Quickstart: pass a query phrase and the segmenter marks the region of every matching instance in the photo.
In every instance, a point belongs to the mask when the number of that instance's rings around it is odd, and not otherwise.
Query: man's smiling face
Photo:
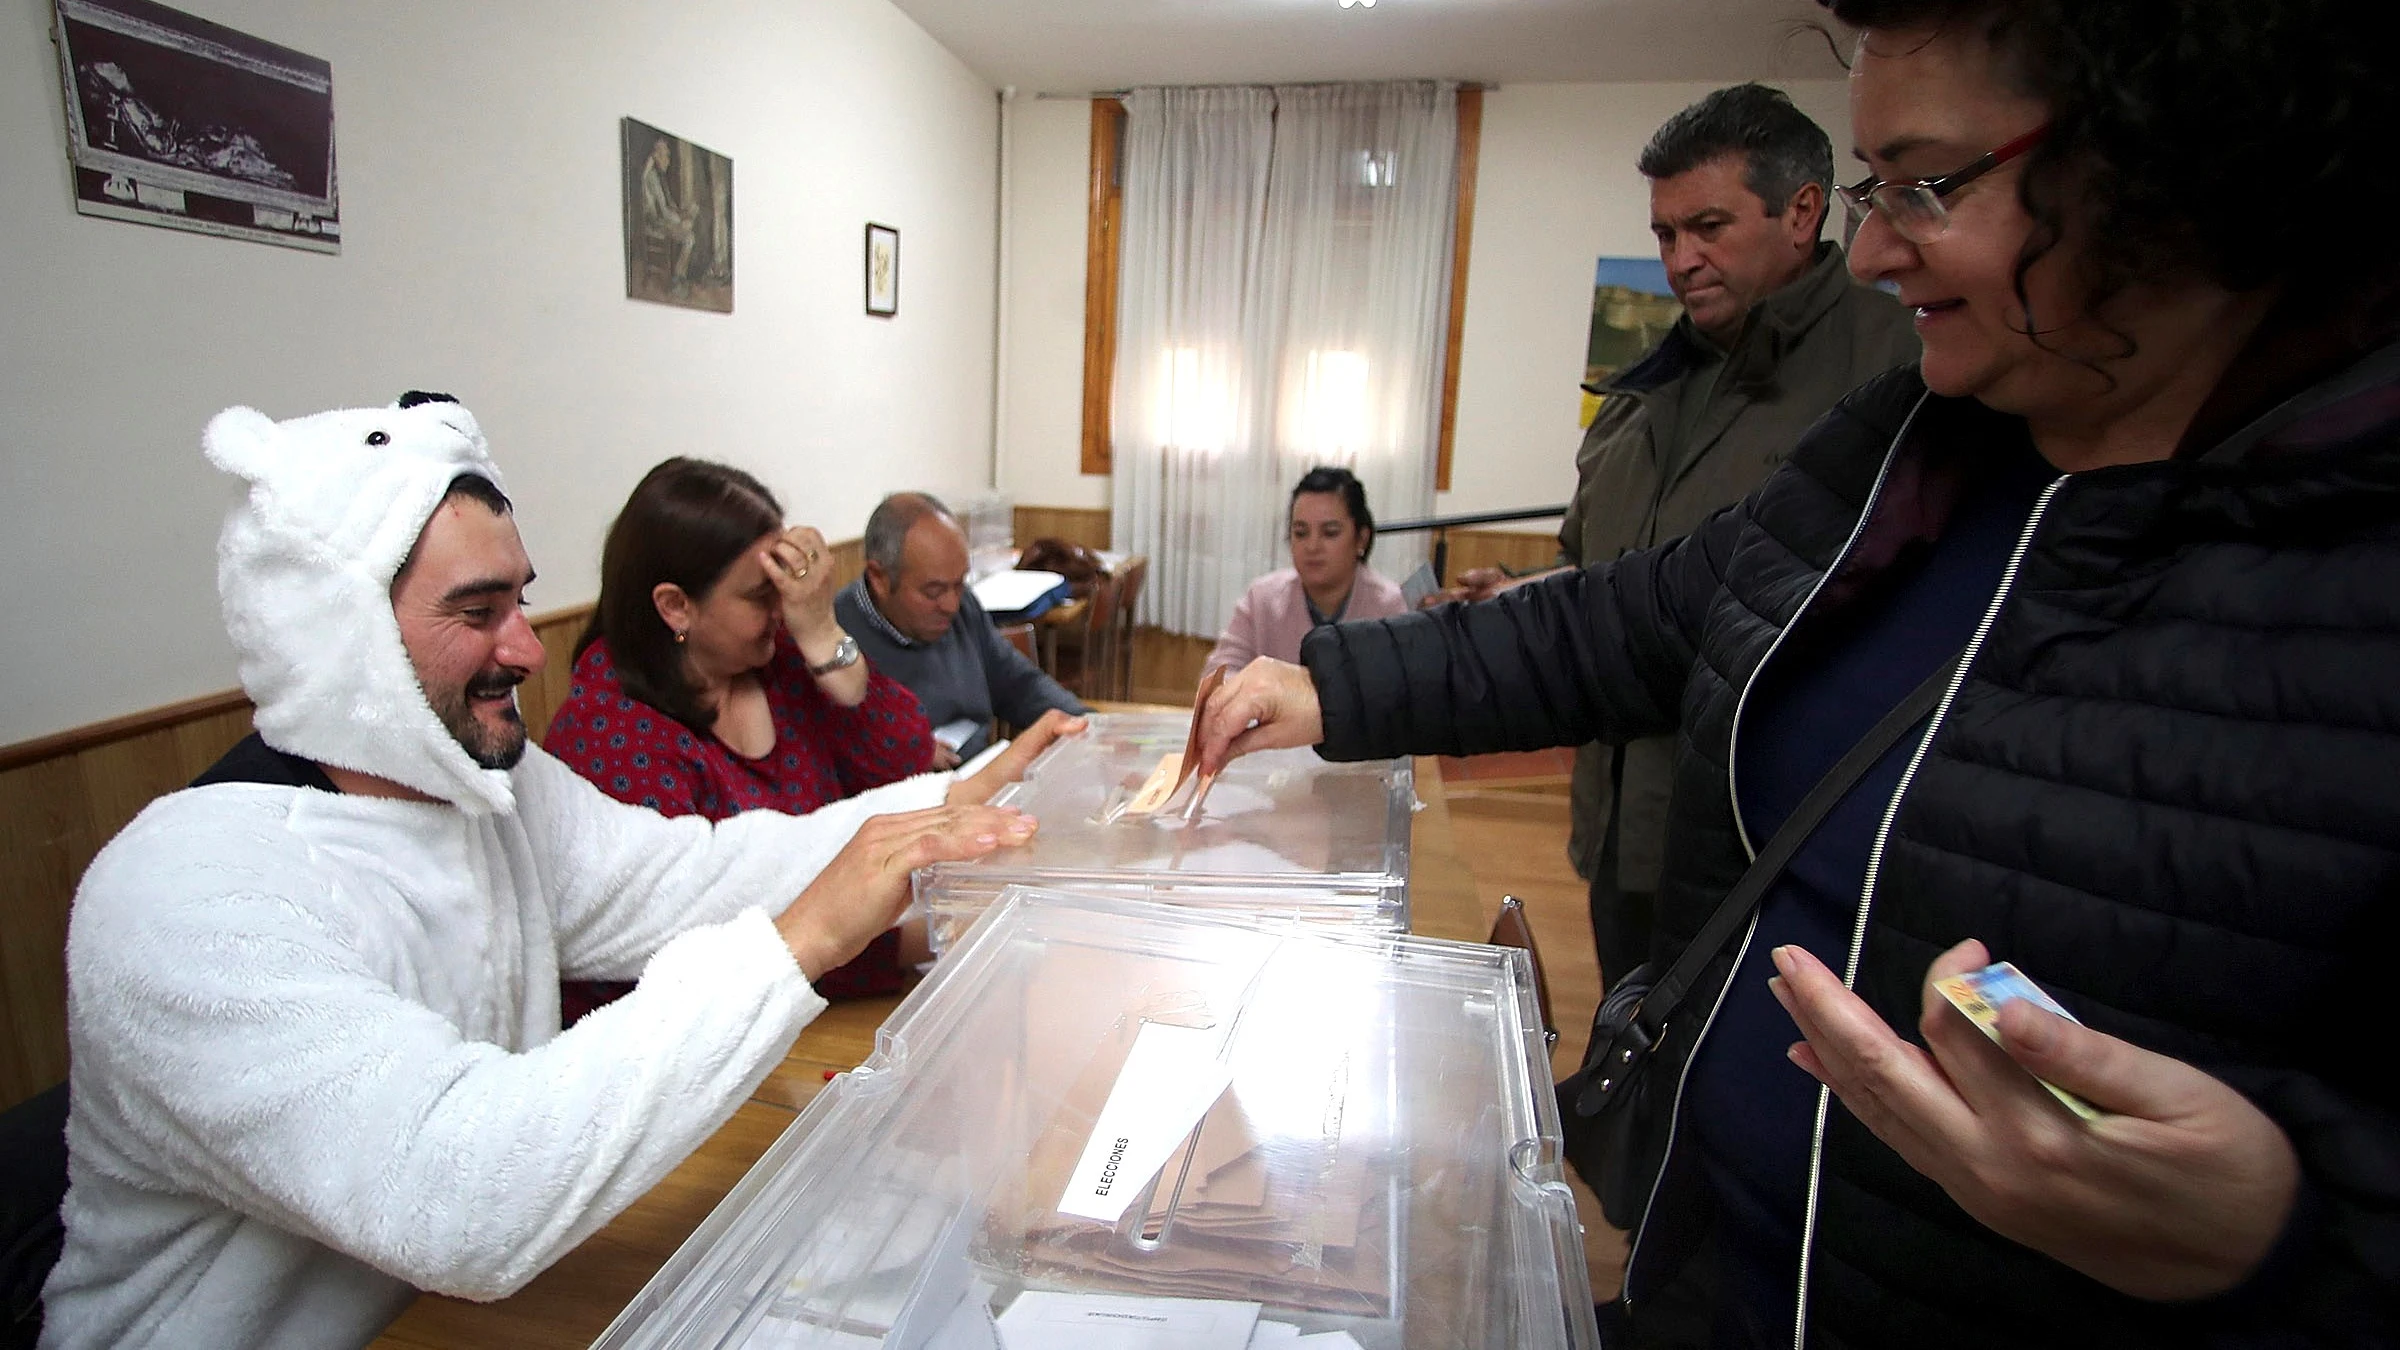
[[[454,494],[442,503],[423,529],[410,559],[392,585],[392,602],[403,643],[431,709],[468,755],[484,768],[511,769],[523,754],[528,736],[516,704],[515,687],[543,665],[544,649],[524,613],[524,593],[534,575],[512,518],[469,496]]]

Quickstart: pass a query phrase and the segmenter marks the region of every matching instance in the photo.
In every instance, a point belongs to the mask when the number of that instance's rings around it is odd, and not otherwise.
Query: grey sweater
[[[904,635],[877,611],[863,578],[850,583],[835,599],[836,620],[857,642],[865,658],[916,695],[929,722],[936,727],[964,718],[986,725],[958,749],[962,758],[971,758],[990,742],[989,724],[995,715],[1018,727],[1029,725],[1052,707],[1080,716],[1089,710],[1002,637],[971,592],[965,595],[948,632],[935,643],[920,643]]]

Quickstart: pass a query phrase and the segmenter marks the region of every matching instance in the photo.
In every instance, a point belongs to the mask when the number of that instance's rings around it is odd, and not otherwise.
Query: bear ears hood
[[[391,585],[455,478],[471,474],[502,485],[473,414],[447,396],[411,393],[391,407],[331,411],[278,423],[247,407],[230,408],[210,420],[202,444],[210,463],[248,482],[247,498],[228,514],[218,542],[218,586],[228,632],[238,653],[241,684],[256,706],[255,724],[265,742],[286,753],[401,783],[481,816],[514,809],[509,773],[479,767],[432,711],[402,642],[391,601]]]

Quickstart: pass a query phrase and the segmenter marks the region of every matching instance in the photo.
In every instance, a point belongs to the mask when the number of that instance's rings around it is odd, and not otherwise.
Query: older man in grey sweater
[[[1004,639],[967,586],[968,550],[964,532],[940,501],[923,493],[901,493],[885,498],[870,516],[864,537],[865,574],[836,597],[836,616],[875,667],[915,693],[934,728],[970,721],[976,728],[955,750],[956,759],[970,758],[987,746],[995,715],[1016,726],[1029,726],[1052,708],[1081,717],[1089,709]]]

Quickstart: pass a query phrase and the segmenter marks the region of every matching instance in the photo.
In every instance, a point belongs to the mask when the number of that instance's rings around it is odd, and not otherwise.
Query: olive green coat
[[[1649,354],[1594,392],[1605,396],[1577,454],[1578,487],[1559,535],[1562,565],[1601,562],[1691,533],[1708,515],[1744,497],[1781,463],[1804,430],[1851,389],[1884,370],[1918,360],[1919,348],[1909,311],[1889,296],[1851,281],[1840,249],[1828,242],[1804,275],[1758,304],[1725,360],[1705,409],[1687,418],[1682,407],[1689,375],[1706,351],[1685,318]],[[1624,891],[1654,891],[1662,861],[1673,739],[1633,741],[1618,752],[1593,743],[1579,749],[1573,785],[1571,860],[1587,880],[1596,868],[1611,811],[1619,811],[1618,886]],[[1621,792],[1612,791],[1610,765],[1613,755],[1622,754]],[[1676,443],[1677,427],[1692,429],[1689,443]]]

